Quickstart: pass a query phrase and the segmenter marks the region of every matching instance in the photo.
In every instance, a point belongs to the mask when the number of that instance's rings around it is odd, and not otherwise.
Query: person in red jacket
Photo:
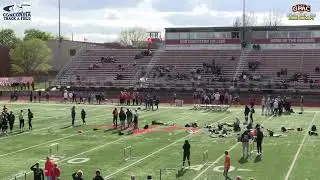
[[[53,162],[49,159],[51,158],[47,157],[45,165],[45,175],[47,178],[47,180],[54,180],[52,179],[53,171]]]
[[[59,180],[60,178],[60,174],[61,174],[60,170],[57,166],[57,164],[54,164],[53,171],[53,173],[52,180]]]

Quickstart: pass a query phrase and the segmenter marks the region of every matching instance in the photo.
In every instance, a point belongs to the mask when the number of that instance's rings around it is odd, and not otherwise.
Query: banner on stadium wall
[[[34,77],[1,77],[0,80],[0,84],[5,84],[20,83],[28,83],[26,82],[32,83],[34,79],[32,78]]]
[[[315,43],[320,43],[320,38],[275,38],[271,39],[253,39],[252,42],[254,44],[298,44]]]
[[[240,44],[240,39],[197,39],[193,40],[187,39],[180,39],[182,40],[176,39],[172,39],[174,40],[165,40],[166,44],[170,45],[185,44]]]

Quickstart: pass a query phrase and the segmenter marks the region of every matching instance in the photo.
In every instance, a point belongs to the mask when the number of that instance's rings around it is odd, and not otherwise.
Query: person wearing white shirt
[[[220,100],[220,95],[218,91],[215,95],[215,100],[216,104],[219,104]]]
[[[66,89],[63,95],[64,100],[65,104],[67,103],[68,95],[68,91],[67,93]]]
[[[20,130],[23,129],[24,129],[24,117],[23,110],[21,110],[19,114]]]

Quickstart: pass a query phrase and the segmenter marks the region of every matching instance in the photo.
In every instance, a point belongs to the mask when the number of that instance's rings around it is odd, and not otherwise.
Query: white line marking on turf
[[[316,117],[317,113],[318,112],[316,112],[312,120],[309,125],[308,130],[306,130],[306,132],[302,141],[301,142],[299,147],[290,166],[290,167],[285,177],[285,180],[288,180],[295,164],[298,158],[302,148],[308,135],[308,131],[311,127]]]
[[[190,136],[197,134],[199,132],[200,132],[206,128],[201,128],[201,129],[180,139],[175,141],[164,147],[163,147],[160,149],[151,153],[144,157],[118,170],[112,173],[105,177],[105,179],[107,179],[120,172],[140,162],[154,155],[155,154],[156,154],[173,145],[189,137]],[[223,118],[218,121],[211,124],[210,125],[217,123],[226,119],[230,117],[231,116],[227,116]],[[238,112],[233,115],[233,116],[239,113],[241,112]]]
[[[72,137],[77,135],[78,134],[73,134],[71,135],[57,139],[50,141],[49,141],[39,144],[32,146],[26,147],[28,148],[19,149],[19,150],[4,154],[0,154],[0,157],[2,157],[18,153],[19,152],[34,148],[40,146],[53,142],[54,142],[68,138]],[[58,143],[53,143],[56,144]]]
[[[213,163],[207,167],[207,168],[202,171],[194,178],[192,179],[195,180],[197,179],[203,174],[214,165],[220,161],[224,156],[224,154],[223,154],[219,157],[217,157],[219,158],[215,160],[214,163]],[[240,142],[237,142],[237,143],[233,145],[230,149],[226,150],[229,152],[235,148],[239,143],[240,145]],[[268,120],[270,119],[274,116],[272,116],[268,118],[266,119]],[[264,119],[263,123],[265,121]],[[262,123],[261,125],[263,125]]]

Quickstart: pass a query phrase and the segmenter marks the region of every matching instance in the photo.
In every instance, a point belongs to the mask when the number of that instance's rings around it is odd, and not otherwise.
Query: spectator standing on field
[[[39,166],[39,163],[37,163],[30,167],[30,170],[33,171],[34,175],[34,180],[44,180],[44,173],[43,168],[42,170]]]
[[[49,102],[50,96],[50,94],[47,90],[45,97],[46,95],[46,101]]]
[[[66,103],[67,105],[68,98],[68,94],[67,90],[65,90],[63,96],[65,105]]]
[[[8,116],[9,125],[10,129],[10,132],[12,132],[14,123],[15,121],[15,117],[12,111],[11,110]]]
[[[101,175],[100,170],[97,170],[96,172],[96,176],[92,179],[95,180],[104,180],[102,176]]]
[[[114,128],[117,128],[118,112],[117,108],[115,108],[112,113],[113,115],[113,122]]]
[[[257,129],[257,139],[256,137],[257,143],[257,147],[258,155],[262,155],[262,143],[264,135],[259,126]]]
[[[47,178],[47,180],[54,180],[52,179],[53,173],[53,169],[54,165],[53,167],[53,162],[51,161],[49,157],[46,158],[45,167],[45,175]]]
[[[137,111],[138,110],[135,110],[133,124],[134,122],[134,129],[138,129],[138,121],[139,115]]]
[[[228,151],[225,151],[225,155],[224,166],[224,170],[223,174],[226,180],[232,180],[229,176],[228,178],[228,173],[231,166],[231,158]]]
[[[132,127],[132,117],[133,115],[130,109],[127,109],[126,115],[127,117],[127,122],[128,128],[131,127]]]
[[[33,93],[34,92],[30,91],[29,98],[30,102],[34,101],[33,100]]]
[[[24,129],[24,119],[23,110],[21,110],[19,114],[20,130],[23,129]]]
[[[81,117],[84,125],[85,123],[86,125],[85,117],[86,119],[86,113],[84,109],[82,109],[81,113]]]
[[[247,158],[249,154],[249,133],[247,129],[242,135],[241,137],[241,141],[243,146],[243,158]]]
[[[39,89],[38,94],[38,98],[40,104],[41,101],[41,91]]]
[[[72,123],[72,127],[74,127],[75,121],[76,112],[75,111],[75,106],[73,106],[71,110]]]
[[[191,145],[190,145],[188,140],[185,140],[185,142],[183,146],[183,166],[185,165],[185,161],[187,158],[188,162],[189,167],[190,165],[190,153]]]
[[[72,176],[73,180],[83,180],[82,175],[83,177],[83,172],[80,170],[78,170],[78,171],[72,174]]]
[[[119,117],[121,125],[121,129],[125,129],[125,126],[126,114],[123,109],[122,107],[121,107],[119,115]]]
[[[32,130],[32,120],[34,116],[33,115],[33,114],[29,108],[28,111],[28,120],[29,130]]]
[[[304,104],[303,106],[304,102],[304,97],[302,95],[300,98],[300,105],[301,113],[302,115],[304,108],[303,110]]]
[[[54,164],[53,169],[53,173],[52,180],[59,180],[60,178],[60,174],[61,174],[60,170],[57,166],[57,164]]]

